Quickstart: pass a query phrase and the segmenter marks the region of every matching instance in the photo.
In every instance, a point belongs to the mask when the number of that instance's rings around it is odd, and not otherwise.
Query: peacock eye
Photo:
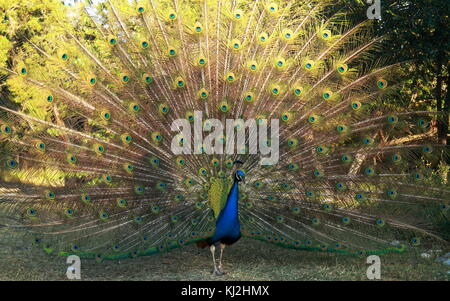
[[[20,73],[24,75],[27,74],[27,69],[23,67],[23,69],[22,67],[20,72],[22,72]]]
[[[11,159],[12,160],[8,160],[7,165],[11,168],[15,168],[17,166],[17,162],[16,161]]]
[[[44,150],[45,148],[45,144],[43,143],[39,143],[38,147],[40,148],[38,149]]]
[[[63,60],[67,60],[68,58],[68,54],[64,53],[64,55],[63,53],[61,57]]]
[[[381,89],[385,88],[387,85],[387,81],[382,79],[378,81],[377,82],[377,86]]]
[[[364,170],[365,174],[369,176],[374,174],[374,170],[371,168],[367,168]]]

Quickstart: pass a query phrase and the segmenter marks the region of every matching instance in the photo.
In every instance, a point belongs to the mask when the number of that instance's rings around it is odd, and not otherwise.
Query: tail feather
[[[11,50],[9,43],[1,44],[2,52],[11,56],[7,64],[0,65],[13,101],[0,100],[0,224],[25,233],[26,240],[50,253],[71,254],[100,258],[118,258],[152,254],[195,242],[203,249],[214,232],[215,221],[226,198],[234,161],[239,160],[246,175],[246,184],[240,184],[239,213],[243,236],[304,250],[333,251],[347,253],[400,251],[424,243],[448,243],[449,187],[436,174],[435,167],[450,155],[448,147],[436,143],[436,122],[443,116],[433,111],[409,111],[379,104],[381,99],[394,98],[401,83],[397,64],[380,58],[380,45],[385,36],[375,36],[370,20],[354,25],[340,13],[328,17],[323,13],[330,1],[300,1],[235,3],[220,1],[156,1],[132,3],[113,0],[103,3],[100,11],[88,4],[68,8],[58,4],[48,13],[42,31]],[[238,129],[246,119],[254,119],[259,124],[279,119],[279,162],[271,166],[260,165],[262,154],[249,154],[250,144],[235,154],[209,154],[204,145],[195,145],[200,154],[173,154],[172,144],[184,145],[191,142],[191,138],[173,134],[171,123],[181,118],[195,124],[197,110],[203,119],[234,120]],[[229,137],[223,135],[218,143],[226,144]],[[30,0],[26,6],[33,10],[37,5]],[[276,143],[268,139],[263,144]]]

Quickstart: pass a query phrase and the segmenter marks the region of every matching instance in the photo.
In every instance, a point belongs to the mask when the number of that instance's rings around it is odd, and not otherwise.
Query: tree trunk
[[[450,146],[449,124],[450,100],[450,65],[447,65],[447,74],[446,93],[444,105],[444,118],[443,122],[445,129],[446,142],[447,148]],[[444,159],[447,165],[450,166],[450,154],[445,151],[443,152]],[[450,178],[450,171],[447,172],[446,182],[448,183],[448,182]]]
[[[442,75],[442,66],[441,61],[442,60],[438,59],[437,74],[436,95],[435,93],[437,103],[437,107],[436,109],[439,114],[438,115],[437,125],[438,131],[438,143],[441,144],[446,144],[447,136],[447,129],[445,128],[445,112],[443,112],[442,89],[444,79]]]
[[[444,114],[444,120],[443,122],[445,127],[446,145],[450,145],[449,127],[449,123],[450,101],[450,65],[448,65],[447,68],[447,75],[446,92],[446,96],[444,102],[444,110],[443,108]],[[447,161],[447,163],[450,163],[450,162]],[[449,160],[449,158],[446,159]]]

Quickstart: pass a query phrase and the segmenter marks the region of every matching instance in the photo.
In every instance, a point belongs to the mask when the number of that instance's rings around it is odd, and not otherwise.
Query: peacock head
[[[239,169],[237,169],[234,174],[234,180],[237,182],[244,182],[245,184],[245,172],[243,170]],[[245,164],[242,161],[238,160],[237,160],[233,162],[233,165],[240,165]]]
[[[239,169],[238,168],[235,172],[234,177],[235,181],[240,182],[244,182],[245,184],[245,172]]]

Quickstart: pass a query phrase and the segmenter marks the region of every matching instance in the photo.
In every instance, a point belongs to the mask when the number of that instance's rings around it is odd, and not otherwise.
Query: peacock
[[[399,63],[380,54],[381,45],[393,38],[377,34],[370,19],[355,24],[330,1],[300,0],[279,1],[265,0],[113,0],[79,1],[69,6],[57,1],[24,0],[13,3],[2,1],[1,9],[5,16],[1,26],[0,46],[2,93],[0,104],[0,225],[22,244],[52,255],[76,255],[98,261],[131,258],[164,252],[191,244],[211,248],[214,275],[224,275],[222,256],[225,247],[245,237],[297,250],[360,256],[406,251],[421,246],[448,245],[447,229],[450,188],[435,172],[440,160],[448,156],[448,148],[436,142],[436,121],[442,116],[432,111],[413,111],[390,105],[388,100],[397,98],[402,82]],[[7,34],[18,27],[25,33],[19,41]],[[14,11],[27,8],[31,13],[18,19]],[[219,263],[215,256],[216,247],[220,249]]]

